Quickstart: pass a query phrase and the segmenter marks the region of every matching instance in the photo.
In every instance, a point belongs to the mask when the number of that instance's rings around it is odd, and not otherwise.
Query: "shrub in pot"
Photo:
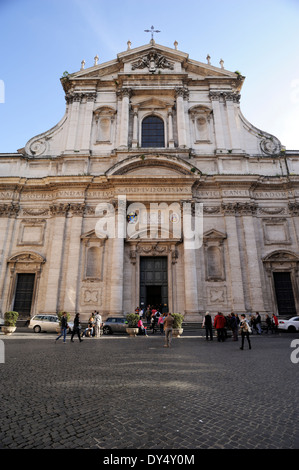
[[[173,328],[173,336],[175,336],[179,337],[183,332],[182,324],[184,319],[184,317],[182,314],[178,313],[173,313],[172,315],[174,319]]]
[[[3,332],[7,335],[11,335],[16,329],[16,325],[17,321],[19,315],[18,312],[13,311],[9,311],[4,313],[4,325],[2,328]]]
[[[136,336],[138,333],[139,328],[138,327],[139,315],[134,313],[130,313],[132,314],[128,314],[126,317],[128,324],[127,328],[126,329],[127,333],[131,336]]]

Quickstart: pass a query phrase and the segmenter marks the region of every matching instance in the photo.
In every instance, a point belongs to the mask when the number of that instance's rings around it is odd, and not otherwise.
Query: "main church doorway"
[[[21,273],[17,275],[16,291],[15,296],[13,310],[19,312],[19,319],[26,319],[30,316],[33,294],[35,278],[35,273]]]
[[[296,315],[296,309],[293,290],[291,276],[291,272],[273,272],[277,304],[279,315]]]
[[[147,305],[156,306],[166,311],[168,308],[168,277],[167,273],[168,261],[167,257],[140,257],[140,305],[146,307]]]

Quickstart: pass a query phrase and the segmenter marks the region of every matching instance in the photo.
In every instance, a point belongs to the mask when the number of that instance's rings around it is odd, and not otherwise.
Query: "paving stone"
[[[230,341],[210,344],[197,337],[173,339],[173,347],[169,350],[163,349],[163,337],[130,340],[126,337],[107,337],[76,344],[57,345],[45,335],[43,340],[10,338],[5,341],[6,363],[0,365],[1,371],[2,407],[6,412],[0,416],[0,449],[66,449],[243,449],[298,449],[299,437],[298,408],[294,406],[299,397],[297,382],[299,364],[292,364],[290,343],[297,335],[286,334],[273,337],[252,337],[253,350],[240,351],[237,343]]]

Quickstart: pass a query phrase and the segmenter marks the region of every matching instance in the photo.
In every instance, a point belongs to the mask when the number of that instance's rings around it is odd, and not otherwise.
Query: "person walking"
[[[151,323],[152,329],[152,334],[155,334],[158,320],[157,315],[157,311],[154,312],[156,313],[152,313]]]
[[[98,311],[97,311],[94,317],[94,321],[95,337],[100,338],[100,330],[102,322],[102,318]]]
[[[170,348],[172,339],[172,335],[174,319],[170,312],[169,312],[167,316],[164,320],[165,341],[164,347],[166,347]]]
[[[251,341],[250,343],[249,333],[251,333],[251,329],[246,319],[245,314],[242,314],[241,317],[240,325],[242,341],[242,344],[240,348],[242,351],[244,348],[244,344],[245,336],[247,339],[250,350],[251,348]]]
[[[163,334],[164,330],[164,316],[165,315],[161,314],[158,319],[158,325],[160,328],[160,334]]]
[[[230,324],[232,330],[233,336],[233,341],[238,341],[238,326],[237,319],[234,313],[232,311],[231,315]]]
[[[222,312],[218,312],[214,320],[214,327],[217,331],[217,338],[218,342],[222,341],[223,343],[225,340],[225,330],[224,332],[226,322],[225,318]]]
[[[71,342],[74,342],[73,338],[76,333],[78,337],[80,342],[84,341],[82,340],[80,335],[81,331],[80,313],[76,313],[76,316],[75,316],[73,329],[71,337]]]
[[[266,318],[266,329],[265,333],[268,334],[269,329],[270,330],[272,334],[272,324],[270,316],[267,313]]]
[[[209,337],[211,342],[213,340],[212,323],[212,318],[209,312],[210,311],[207,311],[204,318],[202,326],[205,327],[206,334],[206,338],[207,342]]]
[[[261,321],[261,317],[259,312],[256,312],[256,326],[258,334],[260,335],[262,334]]]
[[[279,324],[277,316],[274,313],[272,316],[272,325],[275,333],[278,334],[278,326]]]
[[[67,312],[63,312],[61,319],[61,333],[55,340],[55,344],[63,335],[63,342],[65,345],[66,341],[66,338],[68,326],[67,319]]]

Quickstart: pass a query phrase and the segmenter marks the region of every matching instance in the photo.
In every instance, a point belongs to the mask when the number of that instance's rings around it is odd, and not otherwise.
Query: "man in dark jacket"
[[[66,338],[68,326],[67,319],[67,312],[63,312],[61,319],[61,334],[56,338],[55,343],[56,343],[59,338],[63,336],[63,341],[64,345],[66,342]]]
[[[225,330],[224,332],[226,321],[224,315],[223,316],[222,312],[218,312],[218,313],[215,318],[214,323],[214,327],[217,331],[217,336],[218,342],[223,341],[224,343],[225,339]]]
[[[206,338],[207,342],[208,340],[209,335],[210,337],[211,342],[213,339],[212,324],[212,320],[211,316],[207,310],[205,317],[204,316],[203,326],[205,327],[206,333]]]

